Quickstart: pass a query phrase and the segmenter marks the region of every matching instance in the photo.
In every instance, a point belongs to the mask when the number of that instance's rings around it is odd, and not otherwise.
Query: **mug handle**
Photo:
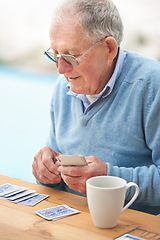
[[[138,185],[132,182],[128,182],[130,183],[127,183],[126,188],[126,193],[128,189],[133,186],[135,187],[135,192],[133,196],[129,202],[127,203],[125,207],[123,207],[121,214],[135,201],[139,194],[139,189]]]

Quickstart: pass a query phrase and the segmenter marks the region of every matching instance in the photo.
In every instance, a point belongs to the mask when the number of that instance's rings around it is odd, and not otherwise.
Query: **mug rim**
[[[86,185],[89,185],[94,188],[101,189],[111,189],[109,190],[113,189],[117,189],[122,188],[127,184],[126,180],[120,177],[112,176],[94,176],[96,177],[92,177],[88,179],[87,178]],[[106,178],[110,179],[108,178],[113,179],[118,179],[124,183],[120,186],[114,187],[115,186],[111,187],[100,187],[96,186],[91,183],[90,182],[95,179],[99,179],[97,178],[104,178],[108,179]]]

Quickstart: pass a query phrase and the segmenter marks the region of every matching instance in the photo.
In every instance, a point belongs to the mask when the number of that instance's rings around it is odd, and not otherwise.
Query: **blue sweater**
[[[86,156],[94,155],[108,165],[108,175],[122,177],[128,182],[132,181],[138,184],[140,191],[139,197],[131,207],[134,209],[154,214],[160,213],[160,64],[154,60],[150,60],[136,54],[128,52],[125,64],[119,77],[116,82],[111,94],[105,98],[99,99],[88,113],[84,116],[83,109],[81,100],[73,96],[67,95],[67,80],[62,76],[58,79],[51,104],[51,125],[50,134],[47,145],[56,151],[61,153],[70,155],[74,154],[78,154]],[[48,185],[63,190],[73,192],[63,181],[59,184]],[[127,192],[126,202],[134,195],[134,188]]]

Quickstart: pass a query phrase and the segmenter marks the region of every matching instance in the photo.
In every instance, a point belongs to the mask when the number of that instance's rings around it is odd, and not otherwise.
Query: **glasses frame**
[[[57,54],[53,52],[48,51],[53,48],[50,47],[47,51],[44,52],[44,56],[45,55],[52,61],[58,64],[58,60],[57,62],[54,57],[56,57],[59,61],[59,58],[61,58],[67,63],[72,66],[78,66],[80,64],[79,61],[80,60],[92,49],[97,45],[104,39],[107,37],[107,36],[103,38],[98,41],[90,48],[84,53],[79,57],[77,58],[72,55],[66,54]],[[74,61],[75,59],[75,64],[70,63],[72,62],[66,61],[68,60],[64,57],[69,57],[73,59]]]

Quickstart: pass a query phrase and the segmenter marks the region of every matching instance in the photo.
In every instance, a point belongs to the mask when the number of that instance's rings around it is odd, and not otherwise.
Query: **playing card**
[[[17,190],[4,195],[3,197],[5,198],[9,198],[17,194],[22,193],[27,190],[29,189],[25,187],[19,187],[19,189]]]
[[[30,206],[33,206],[40,202],[48,197],[50,196],[48,195],[46,195],[37,193],[33,190],[29,190],[29,188],[23,187],[18,186],[7,183],[6,184],[0,185],[0,198],[14,203],[18,203]]]
[[[22,187],[14,185],[7,183],[5,184],[0,186],[0,197],[5,197],[3,196],[7,197],[5,196],[11,196],[13,192],[14,193],[19,191],[23,191],[24,189],[24,187]]]
[[[143,240],[145,239],[141,238],[128,234],[126,234],[120,237],[115,239],[116,240]]]
[[[54,207],[41,210],[35,211],[36,214],[47,220],[57,220],[61,218],[69,216],[75,214],[79,213],[81,212],[77,210],[70,207],[66,205],[60,205],[55,207]]]
[[[48,195],[41,194],[37,194],[34,196],[29,198],[22,201],[17,202],[24,205],[33,206],[40,202],[50,196]]]
[[[22,201],[24,201],[28,199],[38,195],[38,193],[32,193],[26,196],[24,196],[15,200],[13,200],[14,203],[18,203]]]
[[[19,200],[23,197],[27,196],[30,197],[28,196],[35,192],[34,190],[24,190],[24,191],[16,193],[14,193],[14,195],[7,197],[6,198],[6,194],[4,198],[4,199],[13,201],[19,199]]]

